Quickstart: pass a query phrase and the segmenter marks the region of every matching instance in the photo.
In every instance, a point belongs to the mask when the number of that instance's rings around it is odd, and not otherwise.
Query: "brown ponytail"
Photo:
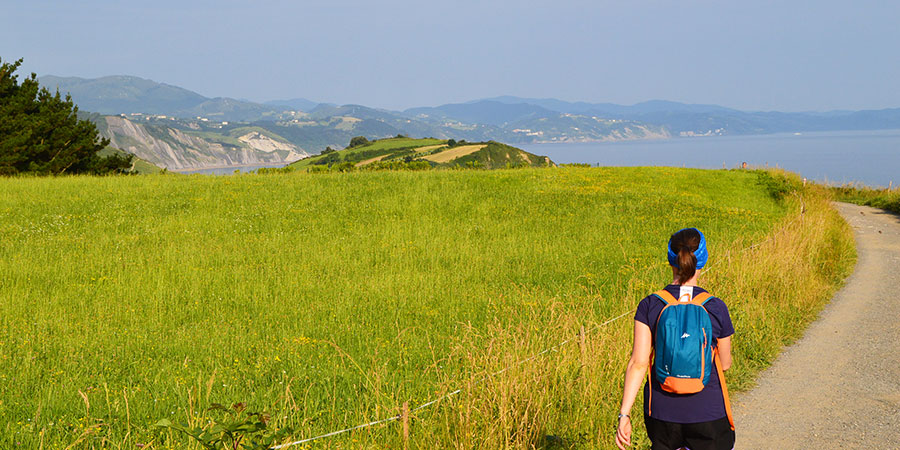
[[[670,247],[677,255],[676,280],[680,285],[692,278],[696,274],[697,259],[693,252],[697,250],[700,244],[701,237],[698,231],[692,228],[688,228],[679,231],[671,236],[670,241]]]

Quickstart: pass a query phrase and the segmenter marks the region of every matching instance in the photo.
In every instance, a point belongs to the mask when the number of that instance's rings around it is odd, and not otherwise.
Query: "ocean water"
[[[260,168],[269,168],[284,167],[286,164],[266,164],[264,165],[238,166],[228,167],[223,167],[203,169],[183,171],[178,172],[184,174],[193,174],[216,175],[233,175],[236,171],[239,173],[245,173],[254,171]]]
[[[834,184],[854,182],[874,187],[887,187],[892,181],[895,188],[900,184],[900,129],[869,131],[823,132],[739,136],[674,138],[661,140],[596,143],[526,144],[517,146],[535,154],[549,156],[555,163],[586,163],[604,166],[665,166],[707,168],[735,168],[745,161],[751,166],[778,166],[819,182]]]

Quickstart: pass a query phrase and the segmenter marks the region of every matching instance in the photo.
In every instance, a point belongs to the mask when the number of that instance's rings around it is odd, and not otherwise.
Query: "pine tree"
[[[78,109],[68,94],[63,99],[58,91],[54,94],[40,86],[34,73],[19,84],[15,72],[22,63],[21,59],[12,63],[0,62],[0,142],[0,175],[13,175],[18,173],[57,174],[92,173],[125,173],[131,168],[132,155],[101,157],[96,154],[109,144],[109,140],[100,138],[96,127],[93,123],[77,118]]]

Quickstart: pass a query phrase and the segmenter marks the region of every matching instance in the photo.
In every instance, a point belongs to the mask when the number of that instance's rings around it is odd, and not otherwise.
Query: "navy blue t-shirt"
[[[645,382],[644,391],[644,413],[648,414],[648,401],[652,401],[651,417],[664,421],[678,423],[696,423],[717,420],[726,416],[724,401],[716,367],[713,366],[710,378],[702,391],[694,394],[676,394],[663,391],[655,376],[651,376],[651,387]],[[710,316],[714,338],[718,339],[728,337],[734,334],[734,328],[726,305],[720,298],[712,297],[704,305]],[[651,295],[640,301],[634,319],[648,325],[655,341],[656,328],[659,316],[666,303],[657,297]],[[682,286],[671,284],[664,288],[676,298],[680,297]],[[693,287],[692,297],[707,291],[698,287]],[[652,388],[652,399],[648,390]],[[653,373],[652,362],[649,371]]]

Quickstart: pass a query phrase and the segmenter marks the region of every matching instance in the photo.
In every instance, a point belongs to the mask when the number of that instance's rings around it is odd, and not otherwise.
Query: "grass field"
[[[663,251],[668,235],[682,226],[699,226],[710,240],[712,261],[707,286],[729,303],[736,323],[734,385],[743,388],[814,315],[850,268],[853,251],[847,228],[828,206],[826,192],[815,187],[775,200],[755,172],[651,168],[559,168],[488,171],[298,173],[220,177],[157,175],[137,177],[0,178],[0,448],[137,448],[199,448],[180,433],[150,427],[162,418],[202,425],[215,415],[207,406],[240,402],[273,414],[272,427],[291,427],[297,439],[392,415],[405,400],[412,407],[461,387],[464,393],[413,415],[412,448],[496,448],[557,447],[608,448],[630,342],[629,317],[587,334],[581,344],[569,345],[479,383],[474,381],[615,316],[632,310],[643,296],[671,280]],[[312,443],[315,448],[399,448],[399,429],[393,423]]]

